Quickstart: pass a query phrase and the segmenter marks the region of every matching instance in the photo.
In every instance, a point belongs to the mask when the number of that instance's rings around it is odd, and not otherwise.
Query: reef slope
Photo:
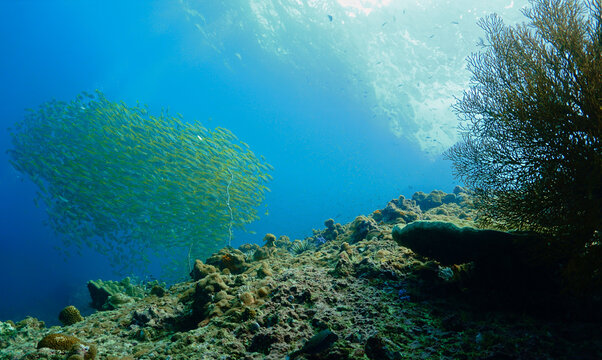
[[[417,221],[437,221],[470,227],[476,215],[467,192],[458,187],[452,195],[435,191],[429,194],[417,193],[412,199],[398,198],[368,216],[359,216],[349,224],[338,224],[330,219],[310,237],[292,242],[285,236],[266,235],[264,246],[246,244],[237,249],[225,248],[204,261],[196,260],[190,280],[165,288],[156,283],[137,285],[127,282],[90,282],[89,287],[98,311],[82,320],[78,317],[69,325],[47,328],[33,317],[14,323],[9,321],[0,323],[0,359],[170,359],[433,359],[602,359],[602,334],[599,323],[587,322],[574,317],[547,288],[530,287],[528,282],[537,281],[538,273],[520,278],[522,268],[508,273],[503,261],[494,266],[481,266],[478,259],[458,264],[441,263],[400,245],[393,237],[393,228]],[[496,269],[508,276],[498,276]],[[500,258],[513,254],[496,254]]]

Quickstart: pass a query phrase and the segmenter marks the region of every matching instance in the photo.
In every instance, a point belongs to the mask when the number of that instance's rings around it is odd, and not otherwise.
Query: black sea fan
[[[600,0],[584,5],[575,0],[537,0],[531,2],[531,8],[523,11],[529,22],[514,27],[506,26],[499,17],[492,15],[479,22],[486,33],[486,39],[481,42],[481,50],[468,58],[468,68],[472,73],[471,85],[454,107],[462,121],[462,140],[447,152],[447,157],[453,161],[456,174],[475,191],[482,214],[480,219],[503,228],[527,229],[557,235],[571,234],[582,242],[591,241],[594,232],[602,227],[602,105],[602,6]]]
[[[545,247],[532,252],[539,258],[532,262],[547,263],[554,269],[562,269],[564,288],[581,299],[580,312],[587,308],[598,309],[594,299],[602,299],[602,245],[599,235],[602,225],[602,2],[595,0],[584,4],[576,0],[532,0],[530,9],[523,11],[529,22],[512,27],[505,25],[499,17],[492,15],[479,22],[486,33],[486,39],[481,42],[481,51],[469,57],[468,67],[472,74],[471,86],[456,103],[455,109],[462,121],[462,140],[447,152],[447,157],[453,161],[456,174],[474,191],[482,225],[539,232],[550,239]]]

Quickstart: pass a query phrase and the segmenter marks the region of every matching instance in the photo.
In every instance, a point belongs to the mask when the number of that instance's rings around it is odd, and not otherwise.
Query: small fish
[[[237,137],[227,129],[208,130],[196,122],[189,123],[182,121],[183,115],[169,116],[166,110],[158,116],[151,116],[139,102],[133,107],[111,102],[96,91],[95,95],[83,93],[70,103],[53,101],[41,105],[38,111],[32,110],[25,123],[31,123],[32,131],[22,131],[15,135],[20,141],[10,161],[18,171],[29,173],[33,181],[40,189],[40,195],[35,201],[45,204],[52,224],[74,243],[81,243],[109,256],[115,265],[130,262],[127,257],[118,256],[117,249],[125,246],[118,236],[123,229],[131,229],[129,240],[147,236],[153,242],[159,239],[166,245],[178,245],[176,234],[186,232],[193,237],[215,238],[214,243],[199,247],[195,252],[213,252],[227,234],[223,229],[231,221],[236,228],[259,218],[255,209],[264,199],[268,188],[263,185],[273,178],[265,172],[273,169],[264,158],[260,161],[244,142],[239,144]],[[70,142],[52,146],[60,139],[59,134],[73,133],[77,136],[70,137]],[[234,182],[224,181],[224,168],[232,169]],[[227,190],[233,213],[223,210]],[[85,136],[78,136],[73,126],[86,126]],[[92,241],[93,235],[116,244]],[[81,220],[83,214],[93,215],[95,219]],[[205,194],[216,191],[216,198],[212,199]],[[77,123],[71,122],[71,117],[81,117]],[[50,181],[45,185],[40,174]],[[38,117],[49,121],[37,122]],[[156,247],[154,253],[162,253]]]
[[[330,22],[334,21],[333,20],[333,16],[331,15],[327,15]]]

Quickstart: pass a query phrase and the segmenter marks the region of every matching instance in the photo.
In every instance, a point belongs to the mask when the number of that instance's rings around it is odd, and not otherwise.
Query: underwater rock
[[[192,308],[193,316],[196,321],[200,321],[218,313],[221,309],[226,307],[229,301],[223,297],[218,297],[217,294],[224,290],[230,289],[228,285],[226,285],[222,277],[219,273],[214,273],[207,276],[196,284],[193,300]],[[215,303],[220,302],[219,306],[210,306]]]
[[[376,222],[380,222],[381,221],[385,223],[409,223],[417,220],[420,218],[421,210],[414,200],[405,199],[404,195],[400,195],[398,199],[391,200],[384,209],[373,212],[372,216]]]
[[[372,360],[399,360],[403,359],[400,347],[387,338],[383,337],[378,334],[374,334],[368,338],[366,343],[364,347],[366,356]]]
[[[465,188],[461,186],[457,185],[456,185],[453,190],[453,194],[455,194],[457,196],[464,193],[464,194],[468,194],[469,193],[468,189]]]
[[[172,316],[166,311],[160,307],[152,305],[142,310],[136,310],[132,311],[131,316],[132,318],[131,323],[135,325],[143,326],[148,326],[158,328],[163,327],[164,325]]]
[[[271,253],[271,252],[270,248],[263,246],[265,247],[258,248],[253,254],[253,260],[255,261],[259,261],[264,260],[270,257]]]
[[[514,251],[513,241],[526,238],[525,236],[506,232],[491,230],[483,230],[467,227],[461,228],[451,223],[435,221],[417,221],[403,227],[395,226],[392,231],[393,239],[402,246],[410,248],[418,254],[432,258],[444,265],[460,264],[479,260],[499,258],[498,254],[508,254]]]
[[[89,281],[87,285],[92,300],[91,307],[97,310],[102,310],[105,303],[109,296],[113,295],[110,291],[102,286],[102,283],[98,283],[93,281]]]
[[[114,304],[108,303],[109,298],[117,294],[121,294],[133,298],[143,298],[146,294],[145,289],[141,286],[135,285],[131,283],[130,278],[127,277],[118,282],[116,281],[105,281],[101,280],[93,281],[89,281],[87,285],[92,301],[91,306],[97,310],[108,310],[116,308],[112,305],[120,304],[124,297],[118,296],[113,299]]]
[[[354,266],[349,257],[348,252],[343,251],[338,254],[338,260],[333,271],[333,274],[340,277],[351,276],[354,272]]]
[[[289,359],[292,360],[299,356],[303,354],[316,354],[322,352],[331,347],[337,341],[339,337],[329,329],[326,329],[321,331],[309,339],[304,345],[301,349],[294,352],[289,356]]]
[[[273,272],[271,268],[265,263],[266,262],[262,263],[260,267],[257,271],[257,276],[261,278],[263,278],[274,275],[273,274]]]
[[[367,238],[365,237],[372,231],[378,231],[379,229],[374,219],[363,216],[358,216],[350,225],[351,232],[350,239],[350,243],[355,243]]]
[[[264,286],[257,289],[257,294],[260,298],[264,298],[268,296],[270,292],[269,288]]]
[[[5,322],[0,321],[0,349],[2,349],[9,346],[10,342],[15,338],[18,331],[17,330],[14,323],[10,320]]]
[[[469,196],[468,191],[462,187],[456,186],[453,193],[446,193],[440,190],[434,190],[427,194],[420,191],[413,194],[412,198],[424,213],[429,210],[445,204],[450,204],[454,203],[458,204],[466,200]]]
[[[442,318],[441,323],[442,327],[446,330],[448,331],[452,331],[456,332],[465,330],[466,329],[466,325],[465,323],[459,315],[454,313],[455,314],[449,314]]]
[[[244,253],[246,253],[255,251],[260,248],[260,246],[256,244],[252,243],[253,244],[245,243],[247,244],[243,244],[237,249]]]
[[[195,262],[193,269],[190,274],[191,278],[195,281],[201,280],[202,279],[206,277],[207,275],[218,272],[218,270],[215,266],[211,265],[203,264],[203,262],[202,261],[197,259]]]
[[[440,190],[435,190],[430,193],[426,194],[420,191],[413,194],[412,198],[421,209],[422,211],[426,211],[435,207],[437,207],[443,204],[443,199],[447,194]]]
[[[81,344],[76,344],[72,347],[67,355],[67,360],[95,360],[97,353],[97,347],[93,344],[87,344],[79,343]]]
[[[248,347],[248,351],[261,353],[267,356],[270,352],[270,349],[273,344],[279,343],[284,341],[283,335],[273,330],[261,328],[257,334],[252,338],[250,346]]]
[[[402,194],[398,198],[390,201],[385,208],[374,211],[370,216],[376,221],[381,224],[406,224],[420,220],[433,220],[451,222],[461,226],[472,226],[476,213],[475,209],[472,202],[472,196],[466,189],[457,186],[454,190],[454,193],[446,193],[440,190],[435,190],[428,194],[421,192],[415,192],[411,199],[406,199]]]
[[[352,255],[353,251],[353,248],[347,242],[343,242],[340,247],[340,251],[342,252],[346,252],[348,255]]]
[[[154,295],[158,297],[162,297],[165,295],[166,291],[164,287],[158,285],[154,285],[151,290],[149,294]]]
[[[240,294],[239,298],[242,304],[247,305],[247,306],[252,305],[255,301],[254,295],[250,292],[242,292],[244,293]]]
[[[25,328],[32,329],[40,330],[45,328],[45,322],[41,321],[36,318],[29,316],[24,319],[16,323],[16,327],[17,329],[21,329]]]
[[[334,219],[328,219],[323,223],[326,227],[325,231],[319,232],[314,232],[315,235],[319,235],[323,237],[324,242],[331,241],[335,240],[338,236],[344,233],[344,228],[340,223],[335,223]]]
[[[282,235],[276,240],[275,245],[276,247],[281,248],[288,250],[292,244],[289,237],[285,235]]]
[[[206,260],[206,264],[215,266],[221,270],[228,269],[230,273],[235,274],[239,274],[243,272],[248,269],[248,264],[246,263],[244,254],[239,250],[228,247],[222,249],[215,253],[210,257]]]
[[[64,325],[67,326],[71,325],[84,320],[84,319],[81,315],[79,310],[74,306],[71,305],[66,307],[60,312],[58,317],[60,322]]]
[[[446,267],[434,270],[437,278],[447,283],[455,283],[469,291],[473,295],[468,299],[485,308],[511,308],[517,311],[527,311],[547,316],[561,313],[564,306],[561,294],[557,268],[563,263],[562,254],[558,255],[546,238],[536,234],[521,232],[506,232],[491,230],[481,230],[469,227],[459,227],[451,223],[432,221],[418,221],[402,227],[396,225],[393,230],[393,237],[398,244],[408,248],[421,255],[434,259]],[[485,296],[489,301],[477,301]]]
[[[417,191],[419,192],[415,192],[412,196],[412,200],[416,202],[419,205],[425,200],[427,195],[423,192],[421,191]],[[421,208],[422,210],[422,207]]]
[[[109,310],[114,310],[121,307],[121,306],[135,302],[135,299],[125,294],[121,293],[116,293],[116,294],[109,296],[103,307],[104,309]]]
[[[16,331],[15,326],[15,324],[10,321],[4,322],[0,321],[0,337],[8,336],[12,336]]]
[[[275,245],[276,240],[276,236],[270,233],[268,233],[264,236],[263,241],[265,242],[264,246],[269,247],[274,247]]]
[[[477,217],[476,210],[467,208],[463,206],[453,203],[449,204],[444,204],[438,207],[430,209],[422,214],[422,220],[437,221],[452,223],[460,227],[474,227],[475,225],[474,219]]]
[[[381,268],[380,262],[376,262],[369,257],[365,257],[359,262],[354,265],[354,273],[359,277],[371,278],[392,279],[392,280],[397,278],[397,276],[392,270]]]

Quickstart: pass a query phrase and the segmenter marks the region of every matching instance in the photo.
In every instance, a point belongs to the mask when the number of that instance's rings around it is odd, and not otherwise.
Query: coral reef
[[[435,220],[451,222],[459,226],[473,226],[477,215],[476,211],[473,205],[472,196],[470,192],[462,187],[456,186],[452,193],[446,193],[440,190],[435,190],[426,195],[424,192],[417,192],[412,195],[412,199],[406,199],[402,194],[398,199],[394,199],[389,202],[385,208],[374,211],[371,216],[377,223],[392,224],[407,224],[419,220]]]
[[[419,219],[421,211],[415,200],[408,200],[402,195],[397,199],[391,200],[384,209],[375,211],[373,214],[373,218],[377,221],[382,221],[386,223],[408,223]]]
[[[458,194],[454,203],[444,203],[424,211],[412,200],[397,198],[392,201],[398,209],[407,210],[406,205],[422,218],[433,212],[456,205],[459,210],[446,215],[454,222],[428,221],[378,220],[373,215],[357,217],[352,223],[338,225],[330,220],[303,241],[269,237],[274,246],[242,245],[238,251],[226,246],[205,261],[196,260],[188,281],[176,283],[167,288],[157,285],[135,286],[129,282],[93,282],[99,288],[111,289],[111,296],[126,295],[131,301],[111,309],[103,309],[66,328],[56,327],[48,329],[31,317],[17,323],[1,323],[7,335],[0,337],[0,358],[18,359],[83,360],[93,350],[99,359],[192,359],[201,357],[205,359],[279,360],[382,359],[488,359],[573,358],[594,359],[602,356],[602,337],[598,323],[592,322],[594,307],[578,306],[586,312],[578,312],[565,295],[547,292],[552,287],[546,274],[550,258],[536,258],[543,241],[532,239],[527,246],[516,240],[529,234],[512,234],[457,227],[459,213],[470,213],[468,196],[459,200]],[[248,255],[262,248],[270,249],[268,257]],[[36,346],[52,342],[64,342],[60,349]],[[302,243],[309,244],[303,251],[291,250]],[[497,243],[497,252],[489,252],[489,245]],[[109,298],[97,301],[102,309]],[[316,244],[318,238],[324,238],[324,243]]]

